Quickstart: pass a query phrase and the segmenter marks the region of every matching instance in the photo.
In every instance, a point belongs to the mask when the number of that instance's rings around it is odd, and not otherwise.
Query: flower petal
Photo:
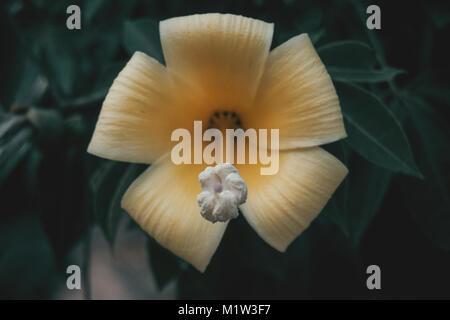
[[[330,77],[320,58],[314,48],[307,34],[302,34],[287,41],[270,52],[266,69],[263,75],[252,112],[248,112],[243,121],[246,126],[252,128],[268,128],[279,129],[280,139],[280,149],[290,149],[300,147],[307,147],[320,145],[338,140],[346,136],[339,100]]]
[[[348,172],[346,168],[338,159],[319,147],[315,147],[292,151],[281,151],[279,172],[275,175],[260,175],[258,166],[243,166],[238,168],[248,187],[248,198],[246,203],[240,206],[241,211],[249,223],[262,238],[276,249],[283,252],[291,242],[305,230],[313,219],[318,215]]]
[[[229,110],[235,108],[247,107],[254,98],[266,61],[270,48],[273,32],[273,25],[262,21],[235,15],[214,13],[172,18],[160,22],[160,35],[166,63],[172,78],[181,78],[192,86],[197,95],[203,98],[212,110],[223,109]]]
[[[200,165],[183,165],[177,166],[171,163],[170,157],[165,156],[157,161],[139,177],[127,190],[122,200],[122,206],[135,220],[142,228],[164,247],[168,249],[178,256],[190,263],[200,271],[204,271],[218,246],[228,223],[211,223],[202,217],[196,199],[201,190],[198,180],[198,175],[205,167]]]
[[[88,152],[104,158],[121,161],[144,163],[150,163],[164,154],[170,147],[170,130],[167,119],[170,115],[166,88],[167,80],[167,72],[164,66],[152,58],[140,52],[136,52],[114,81],[104,101],[92,139],[88,148]]]

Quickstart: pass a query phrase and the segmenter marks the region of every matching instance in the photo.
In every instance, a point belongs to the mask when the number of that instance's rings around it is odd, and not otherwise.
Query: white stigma
[[[238,218],[238,205],[242,204],[246,201],[247,195],[247,186],[245,182],[239,174],[238,170],[231,164],[226,163],[224,164],[219,164],[214,167],[207,167],[204,171],[199,174],[199,180],[203,191],[197,196],[197,201],[200,207],[200,212],[203,218],[214,223],[218,221],[224,222],[230,219]]]

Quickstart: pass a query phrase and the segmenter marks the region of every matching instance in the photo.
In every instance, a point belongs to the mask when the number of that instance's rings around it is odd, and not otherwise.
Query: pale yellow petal
[[[160,22],[160,35],[166,63],[171,75],[172,79],[181,80],[189,86],[190,94],[196,96],[199,104],[203,104],[205,109],[213,110],[237,110],[244,107],[248,107],[254,96],[261,78],[269,51],[273,33],[273,25],[262,21],[235,15],[214,13],[172,18]]]
[[[204,219],[201,215],[196,199],[201,190],[197,175],[205,168],[201,165],[183,165],[177,166],[171,163],[170,157],[166,156],[158,160],[133,183],[126,192],[122,200],[122,206],[144,230],[164,247],[168,249],[178,256],[190,263],[200,271],[204,271],[217,248],[228,223],[218,222],[214,224]]]
[[[306,33],[292,38],[270,52],[266,69],[263,75],[254,106],[251,112],[246,113],[243,121],[245,126],[252,128],[271,128],[280,130],[280,149],[286,149],[315,146],[332,142],[345,137],[346,133],[338,97],[331,79]]]
[[[258,166],[245,166],[239,167],[240,173],[248,185],[248,201],[240,207],[242,212],[249,223],[264,240],[279,251],[285,251],[289,244],[305,230],[314,218],[318,215],[346,175],[348,170],[338,159],[319,147],[313,147],[291,151],[280,151],[280,162],[279,171],[276,175],[268,176],[260,176]]]
[[[151,163],[170,149],[170,106],[167,88],[167,72],[164,66],[152,58],[140,52],[136,52],[114,81],[104,101],[92,139],[88,148],[88,152],[98,156],[114,160],[143,163]]]

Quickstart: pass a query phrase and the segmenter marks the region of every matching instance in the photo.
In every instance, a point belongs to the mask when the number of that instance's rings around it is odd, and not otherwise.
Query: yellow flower
[[[160,37],[167,67],[141,52],[136,52],[115,80],[105,99],[88,152],[112,160],[152,164],[129,188],[122,199],[122,207],[136,220],[139,225],[162,245],[203,272],[219,244],[228,222],[211,223],[202,217],[196,199],[201,190],[198,177],[207,165],[193,164],[174,165],[170,159],[172,130],[179,128],[192,129],[194,120],[209,122],[217,111],[222,112],[223,117],[216,119],[214,126],[221,129],[228,127],[279,129],[279,172],[274,175],[260,175],[260,165],[240,164],[235,165],[248,187],[247,201],[238,207],[247,221],[266,242],[279,251],[285,251],[288,246],[310,223],[317,216],[348,172],[341,162],[318,146],[338,140],[346,136],[338,98],[329,75],[306,34],[296,36],[270,51],[274,25],[254,19],[228,14],[203,14],[169,19],[160,22]]]

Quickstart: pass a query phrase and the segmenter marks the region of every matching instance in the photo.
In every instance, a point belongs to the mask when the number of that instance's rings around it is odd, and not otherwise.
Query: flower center
[[[208,167],[199,174],[199,180],[203,191],[197,196],[197,201],[200,207],[200,212],[203,218],[214,223],[218,221],[224,222],[237,217],[239,213],[238,209],[238,205],[242,204],[246,201],[247,195],[247,187],[245,182],[239,174],[238,170],[231,164],[226,163],[224,164],[219,164],[214,167]]]
[[[213,187],[214,192],[217,193],[221,193],[223,190],[223,185],[219,182],[214,182]]]
[[[237,112],[231,111],[222,110],[220,111],[215,111],[211,116],[208,122],[208,129],[211,128],[215,128],[225,132],[225,129],[235,129],[242,128],[242,124],[241,120],[237,114],[235,113]]]

